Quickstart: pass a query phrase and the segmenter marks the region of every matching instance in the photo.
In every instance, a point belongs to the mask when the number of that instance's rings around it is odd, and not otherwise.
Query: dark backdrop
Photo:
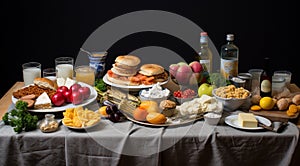
[[[72,0],[68,1],[19,1],[1,2],[1,25],[2,29],[1,42],[1,65],[0,97],[17,81],[22,81],[22,73],[21,64],[30,61],[37,61],[41,63],[43,68],[54,67],[54,58],[65,55],[76,57],[80,48],[91,33],[104,23],[111,19],[126,13],[141,10],[162,10],[172,12],[187,18],[194,22],[209,33],[209,37],[218,49],[224,44],[226,33],[234,33],[236,37],[236,43],[240,49],[239,72],[246,72],[251,68],[262,68],[261,64],[263,57],[268,56],[272,59],[272,70],[284,69],[289,70],[293,73],[292,82],[300,85],[300,79],[296,57],[296,43],[292,42],[296,37],[296,14],[295,5],[288,1],[265,1],[251,0],[235,1],[231,0],[221,1],[212,0],[184,1],[177,2],[173,1],[119,1],[81,1]],[[109,49],[109,57],[110,61],[118,55],[128,53],[139,47],[150,45],[160,45],[171,49],[182,54],[189,49],[177,45],[181,43],[172,38],[155,34],[140,33],[142,34],[129,36],[117,42],[113,47]]]

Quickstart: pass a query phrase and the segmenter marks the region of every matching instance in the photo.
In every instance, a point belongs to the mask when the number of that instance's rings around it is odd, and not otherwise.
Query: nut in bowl
[[[249,100],[251,96],[251,93],[247,90],[242,87],[237,88],[233,85],[227,85],[229,86],[225,86],[214,89],[213,92],[212,91],[214,98],[215,96],[217,100],[221,101],[223,105],[223,109],[226,111],[234,111],[241,107],[244,103],[245,105]]]
[[[210,125],[216,125],[218,124],[220,119],[222,116],[220,113],[208,112],[210,113],[206,113],[204,116],[204,118],[205,122],[209,124]]]

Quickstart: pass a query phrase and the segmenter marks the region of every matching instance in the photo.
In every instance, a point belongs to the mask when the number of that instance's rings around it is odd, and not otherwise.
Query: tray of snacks
[[[59,112],[64,111],[69,108],[72,108],[78,106],[85,106],[96,100],[97,96],[96,90],[91,86],[85,83],[76,81],[71,79],[62,80],[62,78],[57,79],[57,83],[51,80],[46,78],[36,78],[33,84],[23,87],[13,92],[12,98],[12,102],[15,104],[18,100],[22,100],[28,102],[28,112]]]
[[[198,120],[203,119],[203,115],[209,112],[212,112],[221,114],[223,109],[222,103],[217,101],[215,98],[207,95],[202,95],[202,96],[186,102],[182,103],[181,105],[177,105],[175,101],[168,99],[163,100],[158,103],[158,102],[151,100],[147,100],[141,101],[140,105],[133,104],[129,100],[124,99],[118,102],[112,100],[103,102],[105,105],[110,106],[117,105],[118,108],[128,120],[132,121],[132,122],[146,126],[157,127],[163,127],[181,125],[192,123]]]

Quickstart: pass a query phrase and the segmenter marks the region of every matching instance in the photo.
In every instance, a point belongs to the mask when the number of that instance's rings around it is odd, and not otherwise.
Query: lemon
[[[262,97],[259,102],[259,106],[263,109],[268,110],[272,109],[275,105],[275,104],[274,100],[270,97]]]
[[[101,106],[98,111],[102,116],[108,116],[107,112],[106,111],[106,107],[108,106]]]

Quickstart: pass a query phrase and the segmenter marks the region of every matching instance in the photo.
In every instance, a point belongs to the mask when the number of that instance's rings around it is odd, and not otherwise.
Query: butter
[[[257,127],[258,123],[258,122],[255,117],[252,113],[239,113],[238,116],[238,124],[243,127],[247,127],[251,128],[252,126],[252,128]]]

